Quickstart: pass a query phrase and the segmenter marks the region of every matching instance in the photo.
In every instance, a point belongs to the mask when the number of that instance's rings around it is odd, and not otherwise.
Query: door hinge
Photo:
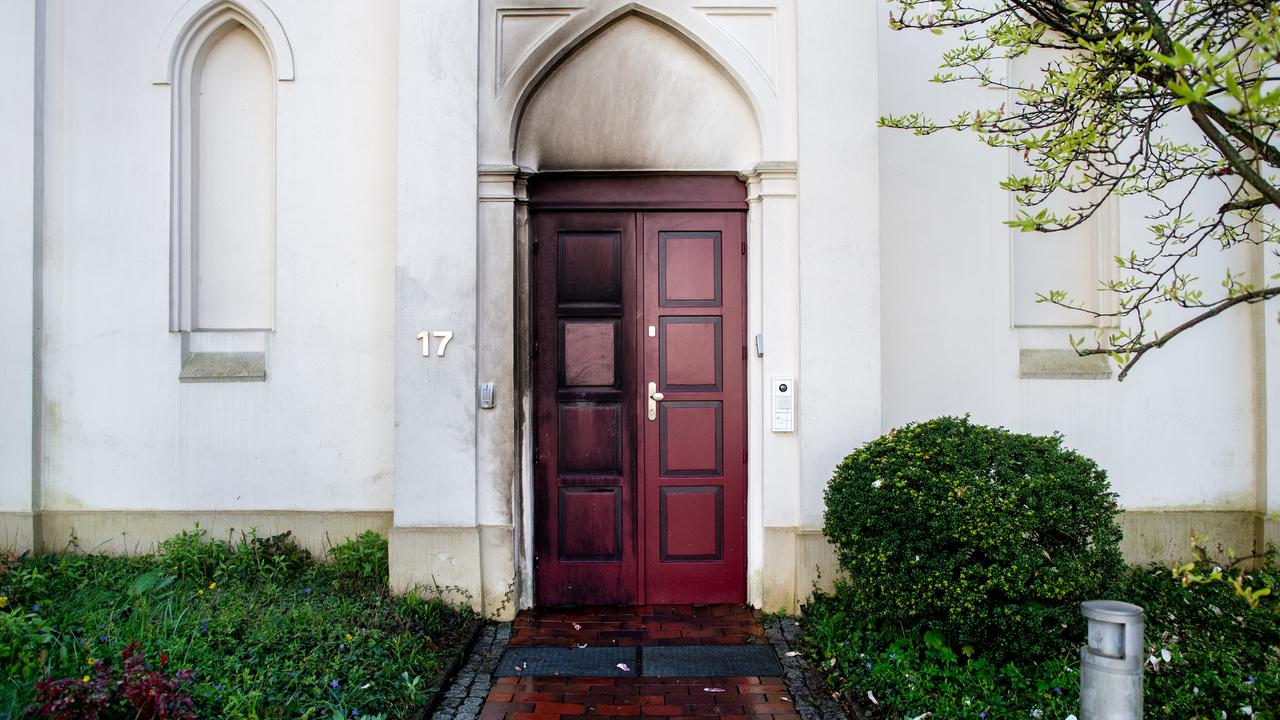
[[[741,244],[741,254],[746,256],[747,252],[747,244],[744,240]]]
[[[746,346],[742,346],[742,359],[747,359],[748,355],[748,350]]]
[[[748,452],[745,448],[743,451],[743,462],[745,465],[748,461]]]
[[[531,349],[531,358],[536,359],[539,357],[539,346],[536,342]]]
[[[535,239],[532,241],[531,250],[533,255],[537,255],[539,252],[539,241]]]

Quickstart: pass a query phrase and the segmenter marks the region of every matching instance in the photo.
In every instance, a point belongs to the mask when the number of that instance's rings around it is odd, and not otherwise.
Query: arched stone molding
[[[177,11],[164,30],[158,45],[153,65],[154,83],[158,85],[174,84],[181,77],[184,66],[192,62],[195,54],[209,42],[211,36],[226,28],[228,23],[237,22],[253,32],[263,44],[272,60],[277,81],[290,81],[294,79],[294,60],[290,44],[283,27],[274,13],[263,0],[190,0]]]
[[[477,514],[480,527],[493,525],[514,530],[515,557],[505,556],[498,568],[484,567],[486,589],[515,572],[519,607],[533,602],[533,516],[527,365],[522,359],[528,325],[528,268],[524,264],[529,251],[523,192],[525,174],[540,171],[538,155],[520,153],[543,90],[553,91],[561,70],[571,71],[579,51],[590,52],[593,41],[612,42],[610,32],[637,18],[653,25],[703,61],[702,68],[720,76],[742,104],[733,112],[747,115],[754,146],[750,153],[671,153],[658,168],[615,153],[604,160],[617,165],[578,167],[557,156],[554,170],[627,170],[737,172],[748,184],[748,335],[759,333],[766,320],[776,329],[777,351],[749,365],[748,393],[750,462],[748,472],[748,600],[759,606],[778,591],[763,586],[763,564],[773,551],[764,525],[794,525],[795,492],[789,485],[764,492],[763,476],[795,477],[796,439],[765,433],[760,419],[764,383],[770,372],[790,372],[798,365],[792,336],[798,312],[795,295],[796,216],[797,96],[794,4],[785,0],[746,0],[730,5],[705,5],[687,0],[596,0],[558,4],[553,0],[484,0],[480,15],[478,263],[479,278],[514,278],[514,282],[486,282],[478,305],[479,323],[487,332],[476,353],[479,377],[513,378],[512,387],[500,389],[499,409],[477,415]],[[700,142],[733,140],[699,135]],[[586,95],[598,99],[599,87],[590,87]],[[510,436],[513,425],[521,428],[517,438]],[[584,100],[571,92],[565,96],[580,103]]]
[[[185,362],[198,348],[187,347],[188,333],[195,328],[193,292],[194,224],[194,176],[197,161],[194,146],[194,122],[193,85],[204,57],[216,43],[234,29],[243,28],[251,33],[262,46],[271,65],[272,75],[277,82],[293,80],[294,74],[292,51],[281,24],[269,7],[261,0],[190,0],[171,19],[162,36],[156,52],[154,85],[166,95],[169,133],[168,163],[171,264],[169,330],[183,333],[182,356]],[[273,110],[273,124],[278,120],[278,105]],[[257,342],[251,350],[258,351]]]
[[[502,165],[515,162],[516,143],[524,110],[543,82],[580,47],[623,18],[636,14],[677,35],[707,57],[737,88],[753,110],[760,133],[760,158],[768,160],[794,160],[796,149],[794,110],[795,90],[793,52],[783,52],[777,45],[791,42],[792,10],[787,4],[700,8],[679,0],[651,0],[645,3],[611,0],[583,6],[551,7],[544,3],[529,2],[499,6],[493,2],[485,3],[482,22],[493,23],[481,42],[489,45],[481,54],[480,162]],[[765,21],[772,38],[768,58],[755,57],[744,42],[730,33],[724,20],[730,11]],[[534,37],[532,46],[515,50],[516,59],[504,59],[502,26],[508,17],[545,17],[546,30]]]

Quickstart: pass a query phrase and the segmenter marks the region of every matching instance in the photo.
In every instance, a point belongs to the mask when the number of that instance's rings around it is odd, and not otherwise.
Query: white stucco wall
[[[162,34],[181,3],[170,0],[128,3],[49,3],[47,146],[48,173],[45,293],[47,316],[43,441],[44,509],[265,509],[390,510],[392,502],[392,353],[395,195],[396,5],[280,0],[270,3],[288,33],[298,68],[295,81],[278,83],[276,282],[277,330],[267,338],[267,383],[179,384],[180,336],[169,332],[169,86],[154,84],[153,63]]]
[[[871,3],[831,3],[821,7],[801,5],[798,12],[799,106],[800,337],[799,435],[801,447],[799,523],[806,528],[822,527],[823,493],[835,465],[854,448],[880,434],[881,329],[880,318],[880,247],[876,77],[875,54],[877,20]]]
[[[0,3],[0,87],[7,88],[7,100],[0,105],[0,143],[6,159],[0,166],[0,512],[30,512],[32,496],[31,430],[32,426],[33,221],[34,103],[36,16],[34,3]]]
[[[1277,483],[1280,327],[1268,308],[1234,311],[1147,357],[1126,382],[1018,379],[1020,349],[1066,348],[1067,327],[1015,327],[1015,277],[1019,256],[1006,226],[1010,198],[997,187],[1011,159],[963,134],[922,138],[874,127],[878,115],[922,110],[939,116],[1004,100],[994,91],[927,83],[949,38],[887,30],[887,3],[840,0],[707,5],[681,0],[593,0],[571,8],[549,0],[463,2],[269,0],[272,37],[292,49],[287,73],[277,57],[274,331],[198,339],[206,350],[256,344],[266,348],[267,382],[179,384],[183,337],[170,331],[171,85],[153,84],[179,9],[200,6],[183,0],[47,1],[43,290],[42,510],[394,511],[393,559],[411,580],[438,579],[484,590],[485,605],[499,605],[516,574],[532,567],[514,549],[534,532],[520,454],[518,368],[521,169],[642,169],[737,171],[748,186],[749,335],[764,334],[765,357],[749,356],[749,598],[758,604],[791,602],[820,546],[824,488],[834,465],[856,446],[901,423],[955,413],[1030,432],[1063,432],[1069,445],[1100,461],[1128,509],[1280,509]],[[0,5],[0,81],[13,92],[0,111],[0,138],[17,160],[0,168],[0,513],[31,511],[33,256],[35,4]],[[797,379],[797,433],[770,433],[767,386],[774,373]],[[1121,251],[1147,240],[1142,205],[1128,202],[1115,210]],[[418,332],[453,331],[446,357],[423,358]],[[1231,267],[1275,274],[1276,260],[1237,253]],[[1214,251],[1199,259],[1201,277],[1217,278],[1228,260]],[[477,410],[477,384],[497,383],[497,408]],[[1077,263],[1062,284],[1079,285],[1089,263]]]
[[[1008,155],[987,147],[968,134],[942,133],[924,139],[903,131],[880,132],[883,309],[884,429],[945,414],[971,413],[976,421],[1037,433],[1062,432],[1068,445],[1096,459],[1108,472],[1127,509],[1187,509],[1250,510],[1255,500],[1255,388],[1252,332],[1247,311],[1229,313],[1146,357],[1125,382],[1018,379],[1019,348],[1068,348],[1066,328],[1013,328],[1012,317],[1010,233],[1001,223],[1009,214],[1009,196],[996,185],[1009,171]],[[939,118],[1005,101],[1001,94],[971,86],[928,83],[950,38],[887,30],[886,6],[881,6],[879,101],[882,114],[924,111]],[[1150,235],[1140,202],[1125,202],[1117,210],[1121,253],[1142,248]],[[1227,261],[1217,250],[1202,254],[1197,266],[1211,291]],[[1159,314],[1155,319],[1165,329],[1177,323],[1172,314]],[[1248,256],[1237,254],[1232,267],[1246,269]],[[1074,328],[1075,335],[1092,334],[1088,328]]]

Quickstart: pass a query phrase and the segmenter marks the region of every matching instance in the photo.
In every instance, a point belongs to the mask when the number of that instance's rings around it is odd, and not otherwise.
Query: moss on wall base
[[[14,551],[20,553],[31,549],[35,535],[36,516],[29,512],[2,512],[0,516],[0,552]]]
[[[1280,545],[1280,519],[1264,518],[1253,512],[1237,511],[1174,510],[1164,511],[1133,510],[1124,512],[1119,519],[1124,535],[1121,546],[1126,561],[1131,564],[1145,565],[1153,562],[1167,566],[1187,561],[1192,554],[1191,536],[1207,537],[1206,547],[1213,557],[1225,559],[1232,553],[1238,557],[1262,551],[1268,542]],[[795,612],[812,594],[815,589],[829,590],[840,569],[834,551],[820,530],[790,527],[765,528],[765,577],[763,581],[763,609],[767,611]]]
[[[1127,561],[1134,564],[1145,564],[1153,562],[1168,566],[1188,560],[1192,555],[1191,535],[1207,539],[1204,544],[1211,556],[1226,560],[1229,554],[1239,557],[1263,550],[1268,539],[1264,535],[1256,513],[1241,511],[1214,511],[1192,510],[1146,511],[1134,510],[1125,512],[1118,518],[1124,534],[1121,549]]]
[[[453,601],[465,602],[491,618],[506,620],[513,618],[516,610],[515,585],[515,537],[511,527],[501,526],[459,527],[408,527],[396,526],[389,534],[390,583],[393,590],[399,593],[421,588],[433,593],[439,592]]]
[[[310,512],[306,511],[200,511],[79,510],[75,511],[45,511],[38,514],[36,549],[43,552],[64,550],[74,540],[81,551],[108,554],[135,554],[153,552],[162,540],[199,525],[212,538],[224,538],[242,531],[256,530],[258,536],[265,537],[289,531],[297,544],[318,557],[324,557],[328,548],[371,528],[386,536],[392,524],[392,512],[359,511]]]

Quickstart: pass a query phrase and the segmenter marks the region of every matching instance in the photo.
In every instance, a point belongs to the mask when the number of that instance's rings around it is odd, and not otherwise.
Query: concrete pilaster
[[[396,244],[394,526],[390,541],[392,584],[400,588],[429,580],[465,588],[478,609],[482,604],[477,479],[477,366],[479,353],[476,184],[458,180],[476,177],[478,16],[474,5],[405,3],[399,9],[399,55]],[[453,332],[443,357],[434,336],[425,357],[418,333]]]
[[[1253,307],[1255,334],[1257,371],[1256,378],[1257,389],[1255,419],[1258,448],[1256,478],[1256,504],[1259,517],[1256,530],[1258,550],[1263,550],[1269,542],[1280,545],[1280,305],[1273,301]],[[1257,285],[1261,286],[1278,282],[1274,279],[1280,276],[1280,259],[1267,247],[1255,249]],[[1271,223],[1280,224],[1280,211],[1268,207],[1262,212]]]
[[[38,502],[38,471],[33,432],[37,416],[35,326],[39,235],[37,167],[41,161],[36,123],[40,68],[36,54],[40,50],[38,12],[41,5],[36,2],[16,2],[0,5],[0,86],[6,88],[6,101],[0,107],[0,145],[7,149],[5,162],[0,164],[0,549],[28,550],[33,545],[33,513]]]
[[[782,607],[794,602],[794,551],[780,547],[777,528],[795,529],[799,521],[800,436],[806,429],[798,423],[794,432],[771,432],[771,377],[792,376],[797,388],[795,399],[798,417],[803,417],[806,388],[800,369],[798,202],[795,164],[790,162],[760,163],[746,177],[748,188],[748,337],[763,336],[764,357],[750,357],[748,364],[748,601],[766,607]],[[777,558],[791,556],[790,564],[778,564]],[[792,597],[783,599],[789,587]]]

